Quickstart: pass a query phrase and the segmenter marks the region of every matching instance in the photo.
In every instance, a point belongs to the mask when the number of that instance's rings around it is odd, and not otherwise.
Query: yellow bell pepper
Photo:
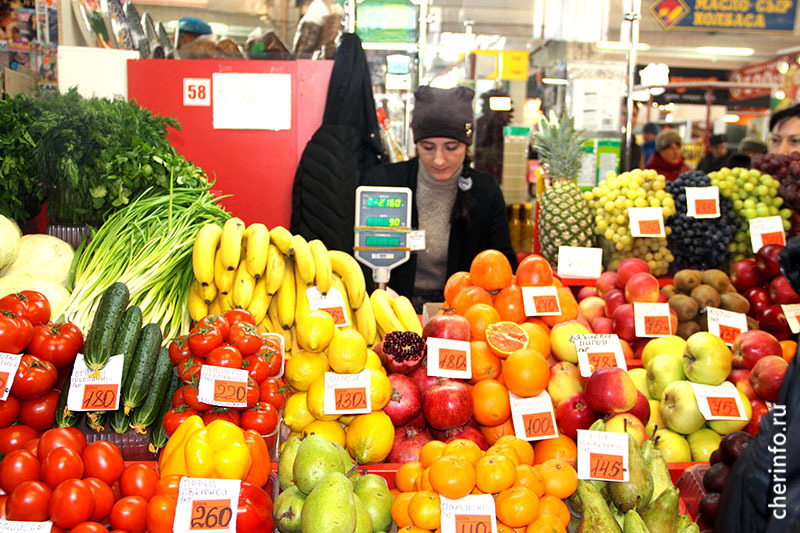
[[[223,420],[214,420],[204,428],[189,435],[186,441],[184,449],[187,473],[190,477],[199,478],[245,479],[252,463],[251,455],[246,443],[243,430],[234,424]]]
[[[205,426],[200,416],[192,415],[182,422],[169,439],[159,458],[159,470],[161,478],[167,475],[188,475],[188,472],[185,453],[185,446],[188,439],[198,431],[204,430]]]

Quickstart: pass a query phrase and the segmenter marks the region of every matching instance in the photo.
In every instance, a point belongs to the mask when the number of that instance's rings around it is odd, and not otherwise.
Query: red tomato
[[[245,356],[256,353],[261,348],[263,341],[255,325],[245,322],[239,322],[231,326],[229,337],[229,341]]]
[[[266,338],[264,345],[258,353],[264,354],[269,365],[269,376],[272,377],[277,376],[281,373],[284,359],[279,341],[276,341],[275,337],[271,336]]]
[[[212,406],[209,404],[202,402],[198,399],[198,387],[197,383],[193,383],[192,385],[188,385],[184,391],[184,401],[187,406],[191,408],[196,409],[199,411],[204,411],[210,409]]]
[[[116,502],[113,507],[110,516],[110,523],[113,528],[123,530],[132,533],[143,533],[147,527],[147,501],[143,498],[139,496],[126,496]]]
[[[147,504],[147,529],[149,533],[172,533],[176,506],[176,498],[163,494],[157,494],[150,499]]]
[[[6,401],[0,401],[0,428],[5,428],[11,425],[16,419],[19,413],[20,407],[20,401],[14,396],[9,394],[9,395]]]
[[[143,463],[135,462],[126,467],[120,479],[120,487],[122,496],[141,496],[147,501],[153,496],[159,477],[155,469]]]
[[[185,405],[184,394],[185,388],[186,390],[187,385],[183,385],[177,389],[173,395],[171,403],[172,407],[176,407],[180,405]]]
[[[184,476],[176,474],[170,474],[172,475],[167,475],[160,478],[156,485],[155,495],[166,495],[171,497],[177,499],[179,490],[180,479]]]
[[[185,403],[170,410],[164,415],[163,424],[164,429],[167,435],[172,435],[179,425],[190,416],[199,415],[199,410],[189,407]]]
[[[64,368],[72,365],[77,355],[83,347],[83,337],[79,328],[72,323],[46,324],[34,326],[31,341],[26,351],[52,363],[58,368]]]
[[[39,397],[51,391],[56,383],[58,376],[57,370],[51,362],[43,360],[33,355],[26,354],[22,356],[11,390],[11,393],[21,399],[31,399]]]
[[[260,393],[260,389],[258,383],[252,378],[248,377],[247,387],[246,392],[246,404],[245,408],[249,409],[255,405],[259,400]]]
[[[242,429],[253,429],[262,435],[266,435],[274,431],[277,426],[278,420],[278,413],[276,408],[272,405],[266,402],[258,402],[250,409],[242,413],[240,421]]]
[[[51,487],[40,481],[25,481],[16,487],[13,492],[9,495],[5,505],[6,513],[8,520],[31,521],[44,521],[49,519],[48,508],[52,492]]]
[[[206,357],[205,364],[216,366],[238,369],[242,368],[242,354],[237,347],[227,344],[223,344],[212,350]],[[232,331],[236,328],[234,327]]]
[[[289,387],[279,378],[268,378],[260,384],[260,401],[264,401],[270,403],[278,409],[282,409],[285,405],[285,401],[290,393]]]
[[[75,427],[68,427],[64,428],[74,439],[80,448],[80,452],[81,454],[88,444],[86,436],[79,428]]]
[[[247,323],[251,324],[255,326],[255,318],[251,312],[245,309],[237,308],[230,310],[226,312],[225,317],[232,328],[235,324],[240,323]]]
[[[37,437],[38,433],[32,428],[26,425],[19,424],[0,429],[0,453],[7,454],[13,450],[22,448],[28,441]]]
[[[236,529],[237,533],[251,533],[265,531],[272,531],[274,526],[272,517],[273,507],[273,503],[269,496],[260,488],[248,482],[242,481],[239,498],[236,525]]]
[[[6,520],[8,519],[7,514],[6,504],[9,496],[5,494],[1,494],[3,495],[0,495],[0,520]]]
[[[80,479],[83,477],[84,467],[81,455],[72,449],[65,447],[52,450],[41,460],[41,478],[50,488],[54,488],[63,481],[74,478]]]
[[[109,533],[105,526],[97,522],[90,521],[88,522],[84,522],[74,527],[70,531],[70,533]]]
[[[20,449],[9,452],[0,462],[0,487],[5,493],[10,494],[17,486],[26,481],[39,481],[41,473],[40,463],[32,453],[23,449]]]
[[[22,448],[30,452],[38,458],[38,444],[40,439],[38,437],[29,440],[24,444]]]
[[[267,360],[259,351],[258,353],[250,355],[244,358],[242,365],[242,368],[247,370],[249,377],[253,379],[258,383],[260,383],[266,379],[270,374],[269,362]]]
[[[229,421],[236,425],[239,425],[240,415],[238,411],[222,407],[217,407],[202,414],[202,421],[207,425],[213,421],[219,419]]]
[[[56,526],[66,529],[71,528],[83,522],[88,521],[93,514],[95,506],[95,502],[88,484],[84,480],[71,479],[63,482],[56,487],[51,497],[49,505],[49,512],[50,518]]]
[[[39,440],[38,447],[37,456],[42,458],[47,456],[50,451],[59,448],[66,447],[75,451],[81,455],[86,445],[85,436],[81,433],[83,441],[79,440],[72,431],[69,431],[70,428],[54,428],[44,432]]]
[[[119,479],[124,469],[124,463],[122,455],[118,447],[114,444],[107,441],[95,441],[87,446],[82,455],[84,463],[85,473],[86,477],[96,477],[110,484]]]
[[[39,325],[48,322],[50,318],[51,310],[50,304],[46,297],[40,292],[30,290],[26,290],[19,293],[10,294],[0,299],[0,310],[7,310],[30,321],[32,325]]]
[[[170,343],[168,349],[171,360],[174,366],[177,366],[184,361],[189,358],[192,354],[189,348],[188,341],[188,336],[185,335],[174,340]]]
[[[214,325],[203,325],[199,324],[190,330],[188,341],[189,348],[193,355],[198,356],[205,356],[222,343],[225,339],[219,328]]]
[[[201,369],[203,362],[203,358],[193,356],[182,362],[177,368],[179,376],[182,381],[187,384],[191,384],[194,380],[199,379]]]
[[[225,315],[219,314],[217,315],[209,315],[199,321],[196,326],[202,327],[206,326],[214,326],[220,331],[223,341],[227,341],[231,324],[228,320]]]
[[[111,487],[103,480],[93,477],[88,477],[83,480],[88,486],[94,498],[95,504],[94,510],[90,519],[97,522],[106,522],[106,519],[110,513],[116,499]]]
[[[9,311],[0,311],[0,352],[16,354],[21,353],[30,342],[33,332],[33,326],[30,321]]]
[[[57,405],[59,398],[59,391],[52,390],[39,398],[23,400],[20,404],[19,413],[19,422],[27,425],[39,431],[44,431],[53,427]]]

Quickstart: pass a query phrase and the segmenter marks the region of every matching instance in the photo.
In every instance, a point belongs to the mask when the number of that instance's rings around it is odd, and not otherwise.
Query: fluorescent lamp
[[[491,96],[489,99],[489,106],[490,110],[495,111],[511,111],[512,107],[512,102],[510,97],[506,96]]]
[[[725,114],[722,116],[722,120],[727,123],[734,123],[738,122],[740,118],[739,115],[733,114]]]
[[[746,57],[754,55],[755,51],[751,48],[729,47],[701,46],[703,47],[697,47],[696,50],[699,53],[709,55],[734,56]]]
[[[626,42],[614,41],[599,41],[595,43],[598,49],[627,51],[631,49],[631,44]],[[637,51],[645,51],[650,49],[650,45],[643,43],[637,43],[636,48]]]
[[[568,83],[569,82],[565,79],[551,78],[542,78],[542,83],[544,84],[555,85],[567,85]]]

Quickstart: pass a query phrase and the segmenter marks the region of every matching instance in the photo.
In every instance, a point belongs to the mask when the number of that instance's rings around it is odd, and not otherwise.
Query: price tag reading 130
[[[698,409],[707,421],[714,420],[747,420],[746,412],[737,388],[731,383],[726,381],[717,386],[706,385],[689,382],[694,392],[697,401]]]
[[[527,316],[536,316],[559,315],[561,314],[560,304],[556,287],[552,286],[542,286],[540,287],[522,287],[522,292],[524,311]]]
[[[112,356],[104,368],[100,370],[97,376],[86,366],[83,354],[78,354],[73,367],[67,401],[67,408],[71,411],[105,411],[119,409],[119,391],[121,382],[124,359],[123,355]]]
[[[328,415],[364,414],[371,412],[371,372],[367,369],[357,374],[339,374],[326,371],[324,379],[323,414]]]
[[[634,317],[635,335],[638,337],[655,337],[668,336],[672,335],[672,326],[671,321],[670,308],[668,303],[644,303],[634,302]]]
[[[22,354],[13,354],[2,352],[0,352],[0,400],[6,401],[10,391],[22,357]]]
[[[509,392],[509,397],[513,424],[516,436],[521,439],[532,441],[558,437],[553,408],[552,400],[547,391],[543,391],[540,395],[528,398],[523,398]]]
[[[247,393],[248,371],[243,369],[237,369],[204,364],[201,369],[198,387],[198,400],[211,405],[226,407],[247,407]]]
[[[441,377],[471,379],[472,375],[471,364],[471,347],[470,342],[457,340],[430,337],[426,338],[428,375]]]
[[[578,435],[577,442],[578,451],[577,462],[579,479],[587,479],[609,481],[629,481],[629,469],[628,464],[629,454],[627,433],[616,433],[597,431],[577,430]]]
[[[627,370],[621,344],[616,334],[580,334],[571,336],[571,341],[576,345],[580,374],[584,377],[589,377],[596,369],[604,367],[617,367]]]
[[[490,495],[469,495],[463,498],[455,500],[441,496],[441,533],[497,533],[497,524],[494,498]]]
[[[196,531],[210,533],[235,532],[241,481],[225,479],[205,479],[184,477],[180,479],[178,498],[173,525],[173,532],[187,532]]]

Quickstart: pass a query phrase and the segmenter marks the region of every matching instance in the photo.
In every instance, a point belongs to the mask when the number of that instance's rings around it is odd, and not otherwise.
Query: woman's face
[[[800,152],[800,117],[790,117],[776,125],[770,134],[768,143],[769,153],[780,154],[789,154],[796,151]]]
[[[466,154],[466,144],[450,138],[437,137],[435,138],[427,138],[416,143],[418,156],[420,161],[432,177],[439,181],[445,181],[455,174],[463,164]]]
[[[676,143],[672,143],[672,144],[665,148],[660,152],[661,156],[670,164],[675,165],[679,163],[682,157],[680,144]]]

